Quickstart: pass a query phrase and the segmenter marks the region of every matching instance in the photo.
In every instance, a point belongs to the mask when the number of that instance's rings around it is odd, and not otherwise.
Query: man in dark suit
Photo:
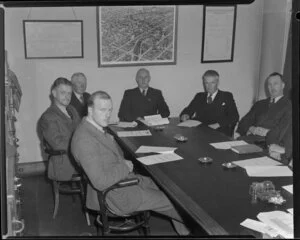
[[[167,197],[155,184],[150,178],[138,174],[132,173],[133,165],[131,161],[124,159],[123,152],[114,139],[105,129],[108,125],[112,109],[112,102],[111,97],[105,92],[99,91],[92,94],[88,103],[88,115],[84,118],[76,130],[73,137],[71,145],[71,149],[75,159],[83,169],[89,179],[91,184],[88,185],[87,190],[86,204],[88,208],[95,210],[99,210],[99,203],[97,199],[97,190],[102,191],[123,179],[135,177],[139,179],[138,185],[117,189],[108,194],[107,198],[109,207],[115,212],[119,214],[123,214],[130,213],[135,211],[152,210],[171,217],[174,225],[178,233],[186,236],[189,232],[182,223],[182,219],[174,208],[172,204]]]
[[[163,117],[168,117],[170,114],[169,108],[166,103],[160,90],[149,87],[149,83],[151,78],[148,69],[142,68],[137,71],[136,77],[136,81],[139,87],[133,89],[129,89],[125,91],[120,107],[118,115],[120,121],[133,121],[141,119],[145,116],[159,114]]]
[[[185,121],[189,119],[194,119],[200,121],[200,122],[229,136],[232,136],[234,127],[239,120],[239,116],[235,102],[232,93],[224,91],[218,90],[219,80],[219,74],[214,70],[209,70],[204,73],[202,78],[205,92],[200,92],[196,94],[194,98],[188,106],[184,108],[180,115],[180,120]]]
[[[240,135],[239,139],[243,139],[254,143],[260,144],[264,147],[266,138],[271,142],[275,142],[278,135],[282,135],[280,132],[284,130],[289,124],[289,122],[292,117],[292,108],[291,103],[288,97],[283,95],[285,84],[282,75],[276,72],[270,74],[266,80],[267,86],[270,96],[268,98],[258,101],[254,104],[250,110],[241,120],[238,126],[237,131]]]
[[[80,117],[82,118],[82,117],[87,115],[87,101],[90,95],[89,93],[85,92],[86,90],[87,84],[87,80],[84,74],[80,72],[79,72],[72,74],[71,81],[73,86],[73,90],[70,104],[76,109]]]
[[[48,163],[48,177],[53,180],[63,181],[70,180],[73,174],[77,173],[71,160],[72,157],[69,151],[71,137],[74,130],[80,122],[80,118],[76,110],[69,104],[71,99],[72,89],[72,85],[70,81],[65,78],[57,78],[54,82],[51,88],[51,92],[52,104],[42,115],[38,123],[38,129],[39,137],[47,142],[53,150],[65,150],[67,154],[56,156],[52,156]]]

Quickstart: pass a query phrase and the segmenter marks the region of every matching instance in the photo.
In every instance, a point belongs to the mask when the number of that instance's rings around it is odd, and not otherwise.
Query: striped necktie
[[[207,103],[210,104],[211,104],[213,100],[212,99],[212,95],[210,93],[207,98]]]
[[[272,107],[275,103],[275,98],[272,98],[269,104],[269,107]]]
[[[71,109],[67,107],[66,110],[71,119],[73,119],[73,115],[71,110],[69,110]]]
[[[142,95],[145,96],[146,96],[146,90],[145,89],[142,91]]]

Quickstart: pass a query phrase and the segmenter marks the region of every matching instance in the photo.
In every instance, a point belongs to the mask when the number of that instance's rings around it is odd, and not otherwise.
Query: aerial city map
[[[154,63],[173,63],[175,60],[174,52],[175,54],[175,39],[176,21],[175,6],[114,6],[112,7],[101,7],[99,16],[100,38],[100,60],[102,65],[123,64]]]

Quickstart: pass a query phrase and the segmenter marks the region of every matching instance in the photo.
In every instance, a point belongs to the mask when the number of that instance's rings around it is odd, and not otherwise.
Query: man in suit
[[[184,108],[180,115],[180,120],[185,121],[189,119],[194,119],[199,121],[203,124],[207,125],[211,128],[216,129],[221,132],[229,136],[232,136],[234,127],[239,120],[239,116],[235,102],[232,93],[224,91],[218,90],[219,80],[219,74],[214,70],[208,70],[202,76],[205,92],[200,92],[196,94],[194,98],[186,108]]]
[[[133,89],[125,90],[123,98],[120,107],[118,115],[120,121],[133,121],[142,119],[144,116],[151,115],[159,114],[163,117],[168,117],[170,114],[169,108],[166,103],[160,90],[149,87],[149,83],[151,78],[148,69],[142,68],[137,71],[136,77],[136,81],[139,86]]]
[[[90,181],[91,185],[88,185],[86,203],[87,207],[94,210],[99,210],[99,204],[97,198],[97,194],[96,190],[102,191],[106,189],[121,180],[127,178],[137,177],[139,181],[138,185],[117,189],[110,193],[107,200],[110,208],[118,214],[126,214],[134,211],[153,210],[171,217],[175,227],[179,234],[185,235],[189,232],[182,223],[182,219],[164,193],[162,193],[150,178],[139,175],[132,172],[133,168],[132,162],[124,159],[122,150],[110,134],[106,133],[105,129],[108,124],[112,109],[112,102],[111,97],[105,92],[99,91],[92,94],[88,102],[88,115],[82,121],[76,130],[73,137],[71,145],[71,149],[75,159],[83,169]]]
[[[73,90],[70,104],[76,109],[80,117],[82,118],[82,117],[87,115],[87,101],[90,95],[89,93],[85,92],[86,90],[87,84],[87,80],[84,74],[80,72],[79,72],[72,74],[71,81],[73,86]]]
[[[282,75],[276,72],[270,74],[266,80],[267,86],[270,96],[268,98],[258,101],[254,104],[250,110],[241,120],[238,126],[237,131],[240,135],[239,139],[243,139],[249,142],[260,144],[264,146],[266,142],[266,137],[268,141],[275,142],[277,137],[289,124],[289,122],[292,116],[292,110],[291,103],[288,97],[283,95],[285,84]]]
[[[65,78],[60,77],[55,80],[51,88],[51,92],[52,104],[42,115],[38,123],[38,130],[39,136],[42,140],[44,139],[53,150],[65,150],[67,154],[56,156],[52,156],[48,163],[48,177],[53,180],[57,180],[61,181],[70,180],[73,174],[77,172],[72,162],[72,157],[69,151],[70,141],[73,132],[80,121],[77,111],[69,104],[71,99],[72,89],[72,85],[70,81]]]

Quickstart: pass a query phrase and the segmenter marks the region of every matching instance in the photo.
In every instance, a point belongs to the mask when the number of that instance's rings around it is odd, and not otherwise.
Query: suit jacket
[[[83,94],[83,101],[85,102],[81,103],[80,101],[72,91],[72,95],[70,105],[71,105],[77,110],[78,114],[80,117],[81,118],[87,115],[87,103],[88,99],[90,96],[90,94],[86,92],[84,93]]]
[[[285,95],[274,104],[270,108],[270,98],[258,101],[254,104],[250,110],[241,120],[238,126],[237,131],[241,136],[245,136],[250,126],[257,126],[265,128],[271,130],[267,134],[266,138],[258,136],[248,135],[254,142],[257,137],[257,140],[264,140],[268,139],[268,142],[276,142],[277,137],[282,134],[281,131],[285,131],[286,127],[288,126],[290,121],[292,117],[292,107],[290,101]]]
[[[128,177],[133,177],[140,176],[133,173],[129,173],[130,170],[124,161],[123,153],[111,135],[107,133],[104,134],[84,118],[76,130],[72,139],[71,148],[74,158],[81,166],[88,177],[90,181],[87,189],[86,206],[91,209],[95,210],[99,210],[99,203],[97,197],[97,190],[101,191],[111,186],[117,182]],[[108,194],[107,201],[112,210],[120,214],[136,211],[143,201],[143,193],[144,189],[139,185],[138,185],[128,187],[114,190]]]
[[[146,96],[143,96],[138,87],[133,89],[129,89],[125,91],[120,107],[119,111],[118,116],[121,121],[134,121],[139,117],[143,117],[148,115],[161,114],[162,117],[168,117],[170,114],[169,108],[166,103],[160,90],[149,87]]]
[[[218,90],[218,92],[214,99],[214,101],[210,104],[207,103],[207,99],[208,93],[204,92],[197,93],[194,98],[186,108],[184,108],[180,115],[180,118],[184,114],[189,115],[190,119],[198,120],[206,125],[217,123],[221,126],[218,130],[224,133],[229,136],[232,136],[234,126],[235,126],[239,119],[239,115],[237,109],[232,93],[224,91]]]
[[[74,166],[74,162],[70,154],[69,150],[71,137],[75,128],[80,123],[80,118],[77,112],[70,104],[67,108],[72,112],[73,119],[68,117],[53,103],[42,115],[38,123],[38,130],[39,136],[44,138],[53,149],[54,150],[66,150],[69,154],[58,156],[53,156],[49,159],[48,166],[48,175],[49,179],[65,181],[63,180],[69,180],[73,174],[77,172]]]

